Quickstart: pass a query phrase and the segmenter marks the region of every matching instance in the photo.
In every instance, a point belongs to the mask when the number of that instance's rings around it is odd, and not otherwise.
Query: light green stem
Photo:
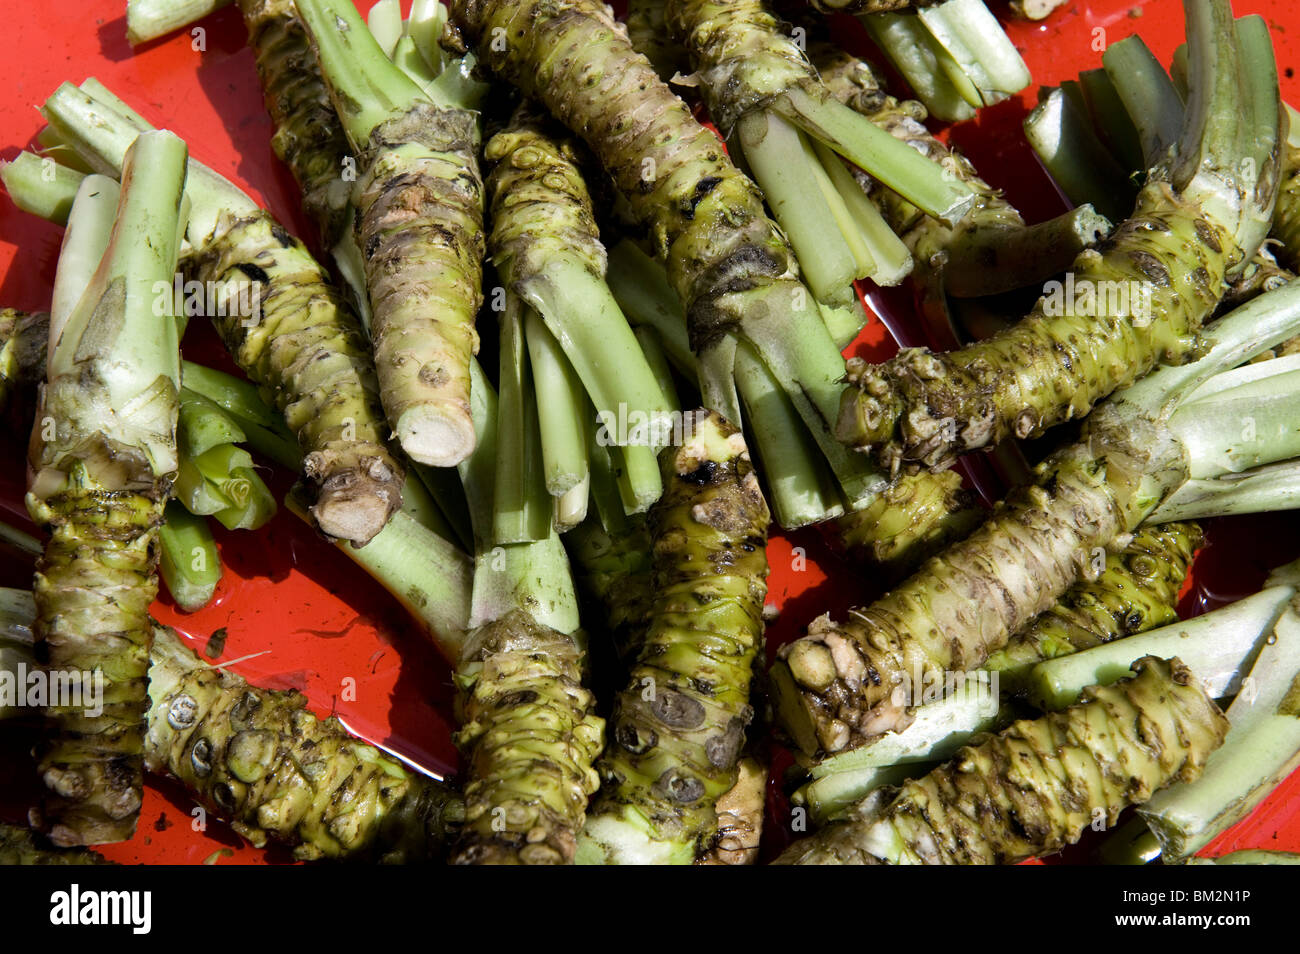
[[[159,567],[162,578],[178,607],[185,612],[196,612],[210,602],[222,574],[222,567],[214,538],[205,517],[194,515],[174,501],[167,505],[164,522],[159,531],[160,557]]]
[[[204,17],[229,4],[233,0],[128,0],[126,11],[127,39],[133,47],[166,35]]]
[[[541,445],[546,489],[551,495],[559,497],[588,480],[586,402],[579,382],[557,341],[532,309],[524,306],[523,331],[531,364],[536,404],[541,434]]]

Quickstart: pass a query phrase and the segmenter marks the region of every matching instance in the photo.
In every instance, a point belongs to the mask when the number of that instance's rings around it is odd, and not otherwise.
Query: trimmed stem
[[[1202,681],[1215,699],[1237,694],[1242,681],[1296,591],[1290,586],[1275,586],[1205,615],[1038,664],[1027,677],[1027,698],[1041,710],[1058,710],[1074,704],[1087,686],[1106,685],[1126,676],[1133,662],[1149,654],[1163,658],[1178,656]]]
[[[190,24],[229,4],[233,0],[128,0],[126,10],[127,40],[134,47],[159,38]]]
[[[1145,168],[1142,145],[1135,125],[1116,87],[1103,67],[1080,72],[1078,81],[1093,128],[1122,167],[1130,171],[1137,171]],[[1182,116],[1182,93],[1178,100],[1178,117]]]
[[[944,291],[956,298],[977,298],[1041,284],[1070,267],[1079,253],[1110,233],[1113,224],[1089,205],[1085,204],[1039,224],[1015,228],[970,229],[959,233],[947,248],[948,255],[943,267]]]
[[[742,343],[737,347],[735,377],[759,456],[764,480],[774,516],[783,528],[792,529],[830,519],[843,513],[844,507],[834,479],[800,422],[799,417],[780,385],[749,346]]]
[[[976,112],[940,63],[951,62],[951,58],[939,45],[917,17],[887,13],[858,17],[868,33],[936,119],[954,122],[971,118]]]
[[[1300,461],[1264,467],[1238,475],[1227,475],[1216,479],[1188,480],[1159,504],[1145,519],[1145,523],[1154,525],[1167,522],[1287,510],[1300,509]]]
[[[515,285],[520,295],[534,307],[554,336],[599,413],[619,417],[636,413],[646,416],[651,435],[618,446],[632,496],[628,503],[630,513],[646,509],[663,491],[655,455],[661,444],[655,438],[655,422],[672,410],[645,361],[637,342],[608,287],[578,262],[557,256],[548,261],[545,273],[519,277]]]
[[[246,437],[233,418],[211,401],[186,387],[182,387],[180,394],[180,407],[177,426],[177,435],[180,452],[192,458],[198,456],[219,445],[245,443]]]
[[[1055,183],[1074,205],[1090,204],[1114,223],[1126,219],[1132,210],[1135,188],[1124,170],[1097,138],[1090,125],[1061,89],[1051,89],[1024,121],[1026,138]]]
[[[425,527],[407,513],[399,510],[371,541],[360,548],[338,541],[335,546],[377,581],[421,624],[441,655],[454,666],[458,662],[466,633],[473,576],[471,561],[462,551]],[[307,503],[300,491],[295,489],[285,497],[286,508],[309,524]]]
[[[215,540],[205,517],[194,515],[174,501],[168,503],[163,524],[159,530],[160,572],[167,589],[180,609],[188,613],[196,612],[211,601],[222,574],[222,567]]]
[[[774,103],[772,108],[927,213],[950,225],[961,219],[975,202],[975,193],[961,180],[946,175],[940,166],[921,156],[913,149],[840,102],[829,97],[819,98],[797,88],[785,91]]]
[[[669,285],[663,268],[628,239],[622,239],[608,252],[609,264],[606,281],[619,306],[633,324],[653,328],[658,334],[660,342],[678,370],[692,380],[698,377],[698,362],[690,347],[686,322],[679,298]]]
[[[352,3],[335,0],[296,0],[298,11],[309,31],[323,72],[326,77],[341,120],[354,149],[364,149],[369,145],[372,132],[386,121],[399,118],[415,103],[424,98],[420,88],[389,61],[388,56],[367,27]]]
[[[370,9],[366,22],[367,28],[385,55],[391,58],[394,50],[403,32],[401,6],[398,0],[378,0]]]
[[[775,113],[756,110],[741,117],[736,130],[747,163],[775,217],[785,231],[797,255],[805,279],[819,302],[842,303],[853,295],[852,282],[874,271],[874,263],[859,240],[860,254],[850,245],[851,233],[846,235],[839,221],[848,215],[802,133]]]
[[[52,293],[49,332],[50,343],[57,343],[108,247],[119,199],[119,186],[115,180],[102,175],[89,175],[80,181],[74,205],[77,214],[70,216],[63,238]]]
[[[813,140],[811,144],[831,182],[850,224],[857,230],[851,234],[849,225],[837,217],[837,221],[862,265],[869,262],[871,270],[865,275],[880,286],[892,286],[898,284],[912,271],[913,263],[912,256],[904,242],[893,231],[853,175],[845,161],[822,143]],[[856,251],[859,242],[862,250]]]
[[[19,209],[58,224],[65,223],[84,174],[60,164],[48,156],[43,157],[23,150],[11,161],[0,165],[0,179],[11,198]]]
[[[1104,68],[1138,134],[1142,153],[1143,168],[1150,168],[1165,160],[1179,137],[1183,122],[1183,101],[1164,69],[1142,40],[1135,34],[1107,47],[1103,55]]]
[[[946,0],[941,3],[918,10],[917,16],[938,44],[942,46],[978,93],[979,99],[973,106],[988,106],[1004,100],[1026,88],[1031,82],[1029,71],[1013,44],[982,0]]]
[[[524,306],[523,333],[526,340],[532,371],[534,394],[541,434],[541,446],[547,492],[559,498],[576,487],[584,486],[588,479],[586,401],[579,382],[559,344],[533,309]]]
[[[498,545],[543,540],[551,530],[552,506],[546,491],[537,405],[523,326],[523,313],[527,306],[507,292],[505,309],[500,317],[500,364],[498,381],[500,390],[497,420],[497,451],[495,458],[493,542]]]

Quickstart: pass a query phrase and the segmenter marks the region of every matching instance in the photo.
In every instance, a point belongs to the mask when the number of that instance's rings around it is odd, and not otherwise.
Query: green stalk
[[[0,180],[18,208],[49,221],[66,222],[83,174],[57,163],[54,159],[23,151],[11,161],[0,165]]]
[[[1218,516],[1230,516],[1300,508],[1300,464],[1289,462],[1261,467],[1241,474],[1231,474],[1211,479],[1189,480],[1170,495],[1147,517],[1147,522],[1153,524]]]
[[[1177,654],[1207,687],[1213,697],[1222,698],[1237,694],[1244,677],[1295,593],[1291,586],[1271,586],[1256,594],[1202,616],[1038,664],[1029,674],[1026,685],[1028,699],[1041,709],[1054,710],[1073,705],[1087,686],[1108,684],[1125,676],[1134,661],[1148,655]]]
[[[524,307],[523,323],[535,388],[535,403],[541,430],[541,443],[547,492],[557,498],[588,480],[586,421],[584,415],[586,403],[575,375],[557,341],[534,311]]]
[[[39,754],[39,767],[48,791],[42,810],[43,824],[56,845],[88,844],[128,839],[134,831],[141,800],[141,750],[150,626],[146,612],[157,587],[154,541],[177,460],[175,433],[180,372],[176,326],[167,296],[159,303],[155,285],[169,286],[175,270],[185,176],[185,143],[166,132],[146,134],[133,143],[125,158],[117,212],[104,255],[50,347],[46,385],[37,419],[28,507],[34,521],[51,533],[36,576],[37,632],[51,670],[84,674],[100,670],[105,700],[98,713],[58,704],[46,710],[52,729]],[[80,594],[109,591],[113,600],[87,602]],[[84,275],[86,262],[68,264]],[[75,202],[71,220],[81,218]]]
[[[369,31],[386,56],[391,58],[395,48],[403,32],[401,6],[398,0],[379,0],[370,9],[366,22]]]
[[[878,205],[882,214],[871,214],[896,248],[909,252],[916,263],[915,277],[923,292],[923,311],[949,325],[947,298],[988,295],[1040,283],[1060,273],[1084,249],[1110,230],[1110,223],[1087,206],[1028,228],[1019,213],[995,190],[982,180],[968,160],[936,138],[923,124],[926,109],[916,101],[899,101],[885,92],[870,65],[822,41],[810,46],[810,59],[832,95],[966,183],[978,195],[974,207],[956,227],[950,229],[887,189],[871,188],[869,201],[851,175],[839,188],[855,196],[855,202],[872,210]],[[854,213],[863,223],[873,218]],[[838,173],[848,172],[840,162]]]
[[[1124,169],[1100,141],[1084,116],[1060,89],[1050,89],[1024,121],[1026,138],[1055,183],[1074,205],[1090,204],[1112,221],[1119,221],[1130,215],[1135,190]]]
[[[808,285],[820,303],[843,303],[853,295],[852,282],[873,272],[875,264],[862,246],[863,262],[850,243],[851,233],[845,233],[841,227],[827,227],[845,217],[831,203],[843,204],[833,189],[822,187],[830,182],[803,134],[776,114],[756,110],[740,118],[735,130],[746,161],[776,218],[790,239]]]
[[[126,8],[127,40],[134,47],[166,35],[204,17],[229,4],[233,0],[128,0]]]
[[[877,285],[892,286],[900,283],[912,271],[912,257],[906,245],[893,231],[867,197],[844,161],[820,142],[813,142],[812,146],[831,181],[840,203],[833,206],[837,215],[837,221],[858,258],[860,265],[870,261],[873,271],[862,277],[870,277]],[[840,216],[847,213],[848,220],[857,226],[856,236]]]
[[[793,529],[838,516],[844,512],[844,505],[832,474],[799,424],[798,414],[780,384],[750,347],[742,343],[738,345],[735,365],[736,383],[744,403],[745,412],[762,465],[762,473],[774,516],[782,528]]]
[[[1245,817],[1300,764],[1300,617],[1293,606],[1288,605],[1264,642],[1249,676],[1226,713],[1231,727],[1222,747],[1211,757],[1201,778],[1167,789],[1138,811],[1160,841],[1164,863],[1179,863],[1202,848],[1217,835]]]
[[[1131,36],[1107,47],[1103,55],[1105,70],[1132,123],[1136,128],[1142,152],[1142,168],[1149,168],[1165,160],[1180,136],[1183,119],[1183,101],[1159,62],[1139,37]]]
[[[276,499],[251,467],[232,468],[230,480],[238,482],[242,491],[231,507],[219,511],[212,516],[228,530],[256,529],[266,524],[274,515],[277,509]]]
[[[1182,662],[1148,657],[1135,664],[1135,675],[1112,686],[1090,688],[1077,705],[1033,721],[1021,720],[990,740],[962,749],[957,757],[922,778],[905,782],[897,794],[866,800],[850,810],[848,818],[789,848],[778,864],[1008,864],[1057,851],[1075,842],[1096,818],[1113,825],[1123,808],[1146,801],[1153,792],[1171,784],[1198,778],[1229,730],[1228,722]],[[1122,772],[1107,771],[1113,765],[1124,765]]]
[[[181,458],[173,487],[174,496],[188,512],[200,516],[209,516],[232,506],[233,502],[223,492],[219,486],[206,479],[192,460]]]
[[[50,342],[57,342],[85,289],[86,280],[102,259],[107,247],[119,199],[119,188],[116,180],[100,175],[89,175],[79,182],[75,204],[78,213],[65,230],[60,252],[61,268],[57,270],[51,299]]]
[[[633,332],[649,367],[669,405],[674,408],[680,408],[682,403],[678,396],[669,360],[658,333],[652,328],[645,326],[633,327]]]
[[[435,73],[442,73],[444,65],[444,58],[439,45],[439,38],[447,19],[447,10],[440,0],[414,0],[406,26],[407,35],[412,38],[430,70]]]
[[[473,629],[455,659],[461,727],[456,736],[467,766],[465,830],[456,847],[453,860],[462,864],[559,864],[572,862],[576,832],[581,828],[587,799],[599,783],[591,765],[603,744],[603,721],[594,714],[594,697],[581,686],[585,640],[580,632],[577,601],[564,549],[552,527],[536,542],[495,546],[492,542],[497,492],[495,474],[499,457],[518,455],[522,448],[499,430],[503,420],[494,391],[476,364],[471,365],[473,410],[478,450],[459,467],[477,543],[470,623]],[[518,301],[507,295],[508,312],[518,312]]]
[[[219,290],[218,315],[211,316],[230,353],[249,377],[272,394],[303,451],[305,473],[319,491],[312,513],[325,534],[357,542],[369,539],[399,505],[403,468],[388,451],[370,358],[360,328],[321,268],[302,245],[236,187],[201,164],[189,162],[186,196],[190,204],[188,274],[202,286]],[[65,83],[44,105],[45,116],[97,167],[115,176],[127,148],[139,133],[138,128],[112,104]],[[260,320],[248,320],[249,307]]]
[[[971,105],[977,108],[998,103],[1026,88],[1031,80],[1027,67],[996,19],[981,0],[946,0],[940,3],[920,9],[916,15],[941,47],[947,52],[979,97]]]
[[[262,400],[255,386],[248,382],[192,362],[182,361],[183,396],[186,391],[209,401],[233,417],[249,446],[259,453],[287,469],[296,470],[300,468],[302,455],[292,434],[288,432],[282,421]]]
[[[665,11],[668,25],[691,54],[712,119],[726,132],[738,124],[741,117],[759,110],[774,112],[842,155],[928,213],[949,223],[959,220],[974,200],[966,186],[943,175],[940,168],[829,96],[796,43],[779,31],[778,22],[755,0],[668,0]]]
[[[845,509],[834,478],[800,420],[798,412],[781,385],[753,348],[742,342],[737,344],[734,365],[734,378],[761,463],[761,470],[774,516],[783,528],[792,529],[835,517]],[[678,355],[678,368],[694,380],[698,366],[689,350],[684,319],[679,302],[665,281],[663,269],[625,240],[611,252],[611,288],[633,321],[655,329],[671,346],[670,353]]]
[[[379,534],[362,548],[339,543],[338,549],[384,587],[422,627],[441,655],[450,662],[457,660],[465,640],[473,575],[471,561],[461,550],[424,526],[409,514],[399,510]],[[286,509],[310,523],[306,501],[300,491],[293,491],[285,497]]]
[[[246,437],[233,418],[214,403],[201,395],[183,386],[180,393],[180,407],[177,431],[180,451],[187,456],[196,457],[221,444],[242,444]]]
[[[376,367],[384,409],[402,447],[413,460],[433,466],[449,466],[464,460],[474,449],[474,430],[469,403],[469,361],[478,346],[473,324],[481,299],[481,266],[483,254],[482,189],[475,156],[478,140],[476,116],[464,109],[438,107],[388,59],[347,0],[298,0],[298,6],[349,141],[359,154],[357,245],[364,250]]]
[[[794,801],[807,807],[814,821],[820,825],[838,815],[882,785],[892,785],[926,771],[934,763],[948,759],[978,734],[994,731],[1010,722],[1010,711],[998,702],[998,682],[995,674],[978,673],[966,675],[956,692],[946,693],[938,700],[918,707],[916,719],[905,730],[885,737],[878,745],[851,751],[810,766],[811,781],[796,791]]]
[[[1140,170],[1146,167],[1142,147],[1137,128],[1116,86],[1104,67],[1079,72],[1078,81],[1092,126],[1111,154],[1125,170]],[[1179,92],[1177,117],[1182,118],[1182,94]]]
[[[184,612],[197,612],[211,601],[222,574],[222,567],[214,538],[205,517],[192,515],[188,510],[173,501],[167,504],[164,520],[158,535],[160,549],[159,566],[163,581],[177,606]]]
[[[1111,232],[1111,222],[1087,204],[1041,223],[1017,228],[974,228],[960,235],[949,246],[943,268],[944,290],[954,298],[976,298],[1038,285],[1059,273],[1061,263],[1076,261],[1079,255]]]
[[[974,203],[973,193],[960,181],[945,175],[937,165],[930,163],[923,167],[916,165],[916,152],[872,124],[863,122],[861,116],[825,94],[818,96],[801,89],[794,89],[786,92],[774,107],[781,114],[858,166],[892,190],[937,219],[948,224],[957,223]]]
[[[669,284],[663,268],[628,239],[621,239],[609,252],[608,285],[619,306],[633,324],[653,329],[675,367],[686,377],[693,380],[698,377],[698,364],[689,342],[686,322],[679,299]]]
[[[917,17],[884,13],[859,18],[874,42],[884,53],[932,115],[943,121],[957,122],[973,117],[976,111],[963,93],[966,83],[960,89],[952,78],[955,72],[951,66],[951,56],[940,46]]]
[[[493,540],[496,545],[530,542],[545,539],[552,529],[552,505],[546,488],[539,421],[539,411],[523,327],[524,304],[507,292],[506,306],[500,317],[500,399],[497,421],[499,452],[495,458]]]

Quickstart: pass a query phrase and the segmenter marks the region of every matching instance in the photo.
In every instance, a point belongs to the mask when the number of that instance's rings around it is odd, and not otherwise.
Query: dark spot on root
[[[502,708],[513,708],[530,704],[534,702],[539,698],[538,694],[535,690],[527,689],[522,689],[504,695],[496,700],[496,705]]]
[[[620,721],[614,729],[614,738],[618,745],[629,753],[636,755],[643,754],[656,746],[658,741],[657,733],[648,729],[644,737],[639,729],[632,721]]]
[[[1171,283],[1171,278],[1167,269],[1155,255],[1141,250],[1135,250],[1129,253],[1130,259],[1141,272],[1156,285],[1160,287],[1168,287]]]
[[[1200,219],[1196,219],[1194,223],[1194,227],[1198,237],[1202,244],[1217,254],[1221,254],[1222,248],[1215,231],[1205,220]]]
[[[704,785],[700,780],[692,777],[678,775],[674,769],[669,769],[654,783],[654,789],[663,797],[683,805],[692,804],[704,795]]]
[[[241,271],[252,280],[259,283],[269,284],[269,277],[266,271],[254,264],[250,263],[240,263],[234,267]]]
[[[685,482],[702,486],[712,482],[719,466],[717,462],[708,460],[689,473],[681,475],[680,479]]]
[[[697,700],[673,690],[665,690],[658,693],[650,706],[652,714],[667,727],[682,729],[695,728],[703,722],[705,717],[704,706]]]
[[[695,209],[699,202],[713,190],[723,180],[719,177],[709,176],[698,181],[691,197],[682,204],[682,215],[689,220],[693,220]]]
[[[285,248],[290,248],[294,246],[295,241],[292,235],[279,224],[273,224],[271,227],[271,236]]]

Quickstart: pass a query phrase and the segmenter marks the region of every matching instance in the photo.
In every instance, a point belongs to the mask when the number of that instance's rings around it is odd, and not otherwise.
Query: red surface
[[[163,601],[154,608],[159,618],[193,637],[197,650],[218,627],[228,629],[223,661],[260,653],[231,667],[259,685],[302,688],[317,712],[337,712],[356,732],[442,774],[455,771],[449,671],[394,601],[340,553],[322,543],[297,519],[284,512],[258,534],[218,534],[226,571],[215,602],[189,617]],[[270,151],[270,130],[241,20],[230,8],[203,21],[203,36],[177,35],[133,52],[125,42],[124,0],[64,0],[55,19],[41,4],[9,4],[0,55],[11,77],[0,97],[0,155],[7,159],[30,142],[42,123],[35,107],[60,83],[97,75],[153,122],[185,137],[196,157],[259,197],[301,235],[311,234],[297,208],[297,187]],[[1183,34],[1178,0],[1078,0],[1041,24],[1011,23],[1009,29],[1038,83],[1054,83],[1101,62],[1096,46],[1138,31],[1165,63]],[[875,594],[876,586],[834,556],[814,531],[772,538],[770,600],[782,612],[769,629],[770,647],[794,638],[816,614],[841,612]],[[1194,568],[1195,586],[1183,603],[1187,613],[1252,592],[1268,568],[1300,554],[1295,531],[1300,521],[1286,514],[1217,522]],[[284,852],[252,850],[220,822],[194,832],[191,801],[179,787],[150,779],[136,840],[104,849],[109,858],[123,862],[196,863],[225,848],[222,864],[286,861]],[[1020,122],[1034,100],[1032,90],[950,130],[950,136],[1032,221],[1045,218],[1063,206],[1020,134]],[[0,198],[0,303],[27,309],[47,308],[60,231],[21,213]],[[1294,776],[1246,820],[1209,846],[1209,855],[1249,847],[1300,850],[1299,780]],[[1236,13],[1262,12],[1272,28],[1285,97],[1300,102],[1300,85],[1292,76],[1300,17],[1287,0],[1236,0]],[[0,726],[0,764],[13,767],[0,794],[1,814],[15,818],[36,787],[25,753],[32,740]],[[3,439],[0,508],[6,521],[23,523],[21,449],[26,436],[9,433]],[[784,758],[776,760],[767,832],[773,849],[782,840],[790,817],[779,791]],[[211,332],[196,327],[185,344],[186,355],[227,368],[231,367]],[[879,360],[895,347],[879,321],[872,321],[854,349]],[[31,568],[0,552],[0,585],[29,585]],[[882,307],[906,310],[906,301],[893,296]],[[1087,841],[1069,859],[1087,858]],[[284,490],[288,478],[278,473],[275,490]],[[344,690],[355,679],[355,696]]]

